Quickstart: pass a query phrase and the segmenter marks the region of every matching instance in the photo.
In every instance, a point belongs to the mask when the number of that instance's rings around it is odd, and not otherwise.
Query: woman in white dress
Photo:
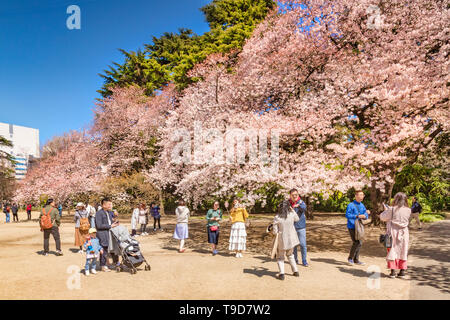
[[[137,224],[138,226],[139,220],[139,209],[140,211],[139,205],[136,205],[132,213],[131,220],[131,227],[132,231],[131,236],[136,236]]]
[[[148,233],[146,231],[147,220],[148,210],[146,209],[146,205],[142,203],[139,208],[139,216],[138,221],[141,226],[141,235],[148,235]]]

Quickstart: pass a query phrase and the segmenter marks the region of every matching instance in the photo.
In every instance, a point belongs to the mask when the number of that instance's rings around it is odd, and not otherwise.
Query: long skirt
[[[80,228],[75,228],[75,246],[82,246],[86,240],[86,239],[88,235],[88,230],[84,231],[85,232],[80,231]]]
[[[246,238],[247,234],[246,232],[245,223],[241,222],[237,222],[232,225],[231,230],[229,242],[229,250],[232,251],[237,251],[246,250]]]
[[[401,270],[406,270],[407,268],[407,260],[400,259],[396,259],[394,260],[387,260],[387,265],[388,269]],[[387,248],[387,249],[388,254],[391,248]]]
[[[173,238],[180,240],[183,240],[188,238],[188,224],[186,223],[178,223],[175,228]]]

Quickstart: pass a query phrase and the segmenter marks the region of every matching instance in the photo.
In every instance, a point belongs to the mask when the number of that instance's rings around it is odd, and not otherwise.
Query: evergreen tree
[[[187,72],[197,63],[202,62],[210,53],[227,52],[233,49],[241,49],[246,39],[250,37],[256,25],[263,20],[275,5],[274,0],[215,0],[201,9],[211,30],[200,36],[189,29],[180,28],[177,33],[164,33],[161,37],[152,37],[152,44],[144,44],[144,50],[140,50],[128,52],[123,49],[119,49],[125,58],[124,64],[114,63],[100,75],[105,81],[103,87],[98,91],[104,98],[111,95],[111,87],[118,86],[123,87],[135,84],[144,89],[147,95],[151,95],[166,84],[173,81],[181,90],[194,81],[187,76]]]

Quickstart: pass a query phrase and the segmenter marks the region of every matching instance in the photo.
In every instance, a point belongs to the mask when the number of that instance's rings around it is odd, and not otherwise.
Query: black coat
[[[111,228],[111,224],[108,221],[108,215],[111,222],[112,224],[112,213],[101,209],[96,213],[95,220],[95,224],[97,232],[97,237],[99,240],[101,246],[108,247],[109,243],[109,236],[110,238],[109,232]]]

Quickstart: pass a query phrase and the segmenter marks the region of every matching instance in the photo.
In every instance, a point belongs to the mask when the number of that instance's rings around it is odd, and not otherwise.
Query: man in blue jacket
[[[352,265],[355,263],[359,265],[364,265],[364,263],[359,260],[359,254],[362,244],[362,240],[355,240],[355,223],[356,219],[368,219],[369,210],[367,210],[362,202],[364,198],[364,194],[362,190],[357,190],[355,194],[355,199],[353,202],[349,203],[346,210],[347,226],[353,243],[350,252],[348,259],[348,263]]]
[[[306,219],[305,215],[306,211],[306,205],[301,199],[297,190],[293,188],[290,192],[290,197],[289,201],[292,207],[299,217],[300,218],[298,222],[294,223],[295,228],[300,242],[300,247],[302,258],[302,262],[303,266],[308,267],[307,258],[306,230]],[[296,263],[299,264],[297,252],[297,246],[295,246],[293,252]]]

